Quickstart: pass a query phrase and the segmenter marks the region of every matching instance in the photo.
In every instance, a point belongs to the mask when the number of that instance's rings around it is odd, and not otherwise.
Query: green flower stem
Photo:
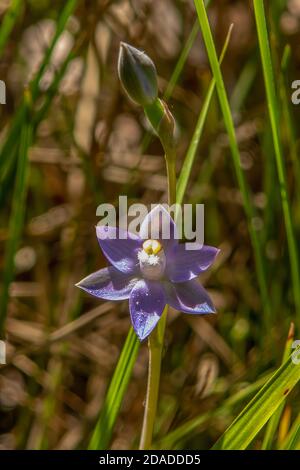
[[[157,326],[151,334],[148,341],[149,355],[148,377],[146,401],[141,437],[139,446],[140,450],[147,450],[151,448],[154,425],[156,415],[160,380],[161,364],[165,329],[168,306],[166,306],[164,310],[161,318]]]
[[[140,450],[145,450],[151,448],[155,419],[156,415],[160,380],[161,365],[164,342],[164,336],[167,316],[168,306],[166,305],[160,320],[157,326],[151,334],[148,341],[149,355],[149,363],[147,389],[146,402],[141,437],[139,446]],[[168,181],[168,198],[169,206],[176,202],[176,183],[175,150],[173,146],[171,146],[166,154],[166,162]]]
[[[168,201],[170,206],[176,202],[176,173],[175,158],[170,159],[166,158],[166,163],[168,182]]]

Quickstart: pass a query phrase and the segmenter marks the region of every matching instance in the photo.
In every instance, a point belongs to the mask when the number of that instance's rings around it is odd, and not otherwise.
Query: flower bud
[[[152,104],[157,98],[158,94],[157,75],[155,66],[151,59],[143,52],[125,43],[121,42],[118,63],[118,72],[120,80],[129,97],[138,104],[144,107]]]

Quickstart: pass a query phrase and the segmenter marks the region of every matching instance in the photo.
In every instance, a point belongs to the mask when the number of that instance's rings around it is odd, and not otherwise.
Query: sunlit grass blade
[[[275,78],[273,68],[269,41],[264,7],[264,3],[260,0],[253,0],[256,24],[264,78],[269,115],[271,126],[280,190],[287,240],[291,267],[292,284],[295,304],[297,313],[300,314],[300,285],[298,252],[293,230],[293,226],[290,207],[286,176],[285,166],[281,138],[279,103],[275,86]]]
[[[268,450],[272,449],[272,445],[274,438],[276,432],[285,406],[285,401],[278,407],[278,408],[271,418],[267,426],[262,445],[262,450]],[[286,362],[291,352],[291,348],[294,337],[294,324],[292,323],[290,327],[284,351],[282,363],[283,364]]]
[[[255,382],[247,386],[230,397],[225,400],[221,405],[212,411],[206,412],[189,420],[170,432],[157,443],[155,447],[163,449],[173,449],[178,442],[183,442],[191,436],[193,436],[198,433],[201,428],[206,423],[217,418],[217,417],[225,415],[233,411],[236,406],[248,399],[264,385],[268,379],[270,374],[267,375],[260,378]]]
[[[0,32],[0,58],[2,55],[8,39],[22,8],[22,0],[11,0],[11,4],[6,12],[4,17],[1,23]]]
[[[299,413],[295,420],[291,427],[291,428],[284,442],[280,448],[280,449],[285,450],[299,450],[300,448],[300,415]]]
[[[263,387],[244,409],[225,432],[213,447],[213,449],[236,450],[242,450],[246,449],[265,424],[278,408],[300,379],[300,365],[294,364],[290,356],[287,361],[279,368]]]
[[[279,423],[277,436],[276,443],[277,448],[278,448],[282,445],[286,438],[290,429],[292,412],[292,408],[291,404],[287,404],[284,408]]]
[[[3,273],[3,279],[0,303],[0,336],[2,337],[4,333],[5,322],[7,314],[7,307],[9,295],[9,287],[14,275],[14,258],[19,242],[23,226],[25,211],[25,205],[27,190],[28,168],[29,168],[28,159],[28,152],[31,141],[32,128],[30,122],[25,121],[21,133],[19,141],[18,159],[17,166],[17,172],[15,182],[12,207],[8,230],[8,238],[5,249],[5,257]]]
[[[187,186],[194,161],[204,127],[208,112],[215,88],[215,81],[216,80],[212,79],[210,84],[202,106],[192,138],[185,157],[179,177],[177,183],[177,203],[182,204],[184,196]],[[220,64],[222,61],[226,53],[229,43],[231,35],[233,25],[231,25],[228,32],[220,57]]]
[[[262,299],[262,304],[265,314],[265,321],[270,318],[271,310],[270,302],[268,294],[266,276],[263,259],[261,245],[254,223],[254,211],[248,186],[240,164],[240,155],[231,112],[221,70],[216,51],[212,34],[210,27],[206,10],[203,0],[194,0],[195,5],[208,56],[214,77],[216,81],[216,87],[227,133],[235,170],[243,201],[244,208],[246,215],[255,258],[257,277]]]
[[[104,450],[108,447],[112,434],[117,415],[118,415],[122,401],[128,385],[139,348],[139,341],[133,329],[131,327],[116,367],[103,404],[99,418],[93,432],[88,448],[92,450]]]

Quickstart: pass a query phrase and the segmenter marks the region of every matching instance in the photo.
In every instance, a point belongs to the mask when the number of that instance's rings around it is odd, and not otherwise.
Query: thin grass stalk
[[[294,298],[297,314],[300,315],[300,288],[299,265],[298,251],[294,233],[286,178],[286,174],[281,137],[279,103],[275,86],[275,78],[273,68],[264,7],[263,0],[253,0],[256,24],[265,85],[269,115],[271,125],[278,177],[279,182],[281,199],[286,233],[290,260],[292,284]]]
[[[165,91],[163,97],[164,101],[168,101],[172,95],[176,85],[178,82],[185,63],[188,57],[190,51],[194,43],[199,32],[199,28],[198,21],[195,21],[189,36],[181,52],[172,74]]]
[[[299,450],[300,446],[300,415],[299,413],[292,425],[290,430],[283,443],[280,447],[280,450]]]

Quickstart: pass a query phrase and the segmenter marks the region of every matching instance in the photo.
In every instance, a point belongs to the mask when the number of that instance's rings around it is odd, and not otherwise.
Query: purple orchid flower
[[[209,296],[196,277],[210,267],[219,251],[217,248],[204,245],[195,250],[187,250],[185,244],[178,243],[177,229],[173,220],[163,206],[158,205],[149,213],[141,224],[139,236],[116,227],[102,226],[96,226],[97,237],[101,248],[111,265],[93,273],[78,283],[78,287],[99,298],[107,300],[120,300],[129,299],[129,305],[132,324],[138,337],[142,341],[150,334],[159,320],[166,305],[185,313],[196,314],[204,314],[215,313],[215,309]],[[162,220],[167,227],[168,239],[162,238],[154,239],[148,238],[148,234],[153,232],[153,227],[158,227],[158,233],[167,233],[162,228]]]

